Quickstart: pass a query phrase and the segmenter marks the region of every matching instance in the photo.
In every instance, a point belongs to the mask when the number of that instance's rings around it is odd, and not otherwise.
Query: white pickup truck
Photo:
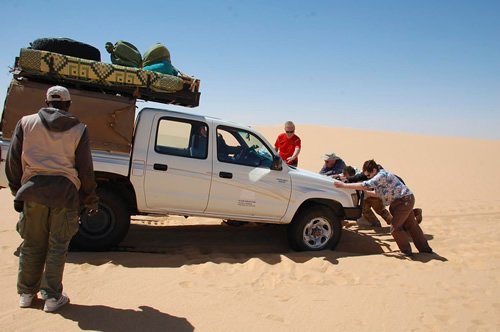
[[[341,237],[342,220],[360,218],[362,200],[358,192],[334,188],[334,179],[285,165],[266,139],[252,128],[209,117],[146,107],[140,111],[136,120],[133,136],[133,143],[129,153],[93,151],[94,166],[101,206],[97,215],[90,217],[82,213],[79,233],[73,238],[72,246],[87,250],[106,250],[119,244],[128,232],[131,214],[198,216],[261,223],[288,224],[288,236],[291,247],[295,250],[319,250],[336,247]],[[0,137],[0,187],[8,187],[5,171],[5,160],[10,142]]]

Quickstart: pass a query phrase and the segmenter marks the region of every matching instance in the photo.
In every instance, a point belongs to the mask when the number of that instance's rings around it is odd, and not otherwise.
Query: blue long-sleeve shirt
[[[343,173],[343,171],[345,167],[346,166],[344,161],[341,159],[337,159],[335,163],[331,168],[329,167],[325,164],[321,170],[320,169],[319,174],[330,176]]]

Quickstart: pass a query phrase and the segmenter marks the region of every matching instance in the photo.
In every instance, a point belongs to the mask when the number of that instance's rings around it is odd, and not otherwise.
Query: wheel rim
[[[332,238],[333,231],[331,226],[328,220],[322,217],[318,217],[309,221],[305,226],[303,232],[303,241],[309,248],[313,249],[317,249],[325,246],[328,241]]]
[[[79,233],[84,237],[88,239],[96,240],[104,238],[110,234],[113,230],[115,226],[116,222],[116,218],[112,210],[106,205],[101,203],[99,206],[99,210],[96,214],[92,216],[88,216],[85,211],[81,214],[80,219],[80,224]]]

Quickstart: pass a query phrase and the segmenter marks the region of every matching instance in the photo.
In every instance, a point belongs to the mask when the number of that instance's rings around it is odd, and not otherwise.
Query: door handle
[[[232,179],[233,175],[232,173],[226,172],[220,172],[219,175],[219,177],[223,178]]]
[[[167,171],[168,167],[168,165],[155,163],[153,166],[153,169],[156,170],[163,171]]]

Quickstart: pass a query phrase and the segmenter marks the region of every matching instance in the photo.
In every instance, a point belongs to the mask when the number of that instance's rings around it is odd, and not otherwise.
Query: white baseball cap
[[[51,87],[47,90],[46,99],[48,102],[53,101],[71,101],[71,99],[69,91],[65,87],[59,86],[54,86],[52,87]]]

